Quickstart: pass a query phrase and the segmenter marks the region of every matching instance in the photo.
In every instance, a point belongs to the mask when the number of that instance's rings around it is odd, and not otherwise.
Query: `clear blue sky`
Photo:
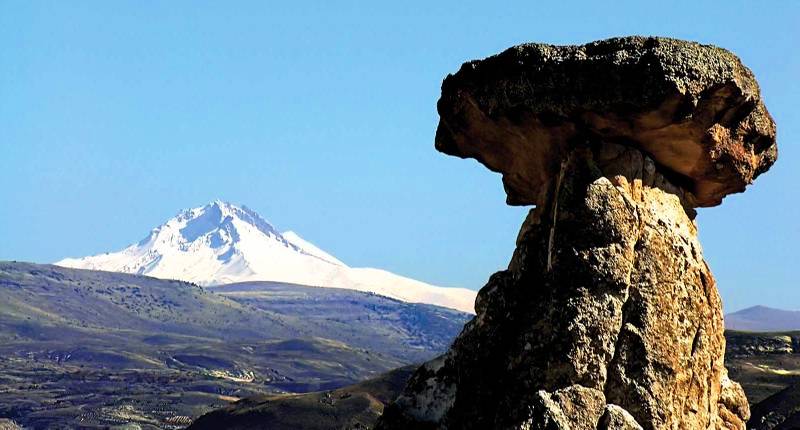
[[[506,207],[499,177],[473,162],[447,157],[432,149],[440,80],[467,60],[485,57],[520,42],[579,43],[622,34],[664,35],[715,44],[736,52],[759,78],[767,105],[778,123],[780,161],[745,194],[729,197],[721,207],[699,211],[700,237],[729,311],[756,304],[800,309],[798,286],[800,191],[799,149],[800,1],[597,2],[533,1],[348,2],[52,1],[0,1],[0,258],[43,262],[119,249],[137,240],[182,208],[198,206],[216,198],[249,205],[281,229],[292,229],[352,265],[380,267],[440,285],[480,288],[491,273],[506,265],[526,209]]]

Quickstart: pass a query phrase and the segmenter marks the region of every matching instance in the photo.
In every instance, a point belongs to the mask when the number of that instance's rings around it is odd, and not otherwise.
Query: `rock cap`
[[[728,194],[741,192],[760,174],[769,169],[777,157],[775,124],[762,101],[758,85],[751,71],[731,52],[714,46],[667,38],[634,36],[597,41],[578,46],[562,46],[534,43],[518,45],[492,57],[463,64],[460,70],[444,80],[438,107],[440,119],[436,135],[436,148],[444,153],[465,158],[474,158],[492,170],[502,173],[509,205],[544,204],[549,184],[558,172],[563,159],[571,149],[582,144],[607,142],[632,146],[649,155],[664,173],[674,174],[672,180],[687,191],[690,205],[697,207],[716,206]]]

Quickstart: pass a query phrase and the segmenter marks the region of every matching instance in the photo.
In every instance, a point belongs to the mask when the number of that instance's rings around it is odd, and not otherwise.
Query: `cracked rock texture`
[[[491,169],[502,173],[509,203],[518,205],[541,204],[547,199],[548,183],[558,170],[559,162],[575,143],[592,136],[641,148],[657,162],[670,170],[686,190],[691,204],[702,207],[718,205],[726,194],[742,191],[757,176],[768,169],[776,161],[775,126],[760,97],[758,85],[751,71],[733,54],[718,47],[665,38],[628,37],[603,40],[579,46],[557,46],[541,44],[519,45],[487,59],[465,63],[457,73],[445,79],[438,108],[441,117],[436,136],[436,149],[452,155],[476,158]]]
[[[476,315],[444,355],[418,368],[402,395],[385,410],[377,429],[744,429],[750,411],[742,388],[728,378],[723,361],[725,346],[720,297],[698,241],[694,207],[717,204],[726,193],[737,192],[775,161],[774,125],[760,100],[753,76],[733,55],[721,49],[667,39],[625,38],[572,47],[523,45],[481,62],[467,63],[444,83],[436,148],[463,157],[473,157],[503,174],[510,202],[536,203],[522,225],[509,269],[493,274],[476,299]],[[662,139],[641,133],[636,122],[645,117],[662,125]],[[663,107],[680,94],[679,113]],[[677,142],[680,131],[706,129]],[[714,90],[725,87],[739,95],[722,97]],[[717,127],[722,127],[727,140],[714,141]],[[669,158],[652,148],[672,146]],[[600,117],[609,129],[596,128]],[[524,76],[530,85],[517,86]],[[695,97],[691,104],[680,97]]]

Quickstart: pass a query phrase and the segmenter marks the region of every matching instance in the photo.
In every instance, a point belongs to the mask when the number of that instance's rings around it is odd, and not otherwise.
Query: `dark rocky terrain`
[[[773,395],[756,405],[752,409],[752,416],[749,422],[750,429],[757,430],[793,430],[800,429],[800,384],[795,384]]]
[[[297,396],[259,396],[238,402],[204,416],[189,428],[198,430],[213,429],[247,430],[268,429],[305,429],[336,430],[372,428],[384,406],[400,394],[413,369],[406,367],[380,376],[374,380],[341,389]],[[757,333],[726,331],[727,347],[726,364],[731,376],[740,382],[752,404],[753,415],[748,428],[761,430],[776,429],[796,429],[800,402],[800,350],[795,343],[800,337],[800,333]]]
[[[0,418],[12,419],[26,428],[99,428],[127,424],[148,428],[182,428],[202,414],[244,397],[315,391],[351,385],[400,366],[430,358],[442,352],[468,319],[468,314],[428,305],[409,304],[368,293],[269,283],[248,283],[210,290],[192,284],[133,275],[62,268],[54,266],[6,262],[0,264]]]
[[[78,270],[22,263],[0,263],[0,416],[31,428],[106,428],[125,425],[148,429],[182,428],[204,413],[215,411],[197,422],[194,428],[272,429],[277,428],[355,428],[374,425],[386,402],[396,398],[414,367],[382,372],[441,353],[458,332],[468,315],[432,306],[406,304],[378,296],[350,291],[267,283],[236,284],[208,290],[188,284],[138,276]],[[799,404],[794,402],[800,377],[800,333],[756,333],[728,331],[726,363],[732,377],[741,383],[753,405],[753,422],[766,417],[763,429],[793,427],[768,427],[775,422],[789,423]],[[0,427],[17,428],[0,418]],[[375,376],[371,382],[358,382]]]
[[[197,420],[189,429],[193,430],[252,430],[256,429],[287,430],[303,429],[308,430],[361,429],[371,429],[383,411],[384,405],[396,398],[410,377],[414,367],[410,366],[391,371],[376,378],[351,386],[329,391],[289,396],[260,396],[243,400],[225,408],[208,414]]]
[[[751,404],[751,416],[747,428],[759,430],[782,429],[800,429],[800,331],[788,332],[765,333],[726,331],[727,342],[726,361],[730,376],[741,383]]]

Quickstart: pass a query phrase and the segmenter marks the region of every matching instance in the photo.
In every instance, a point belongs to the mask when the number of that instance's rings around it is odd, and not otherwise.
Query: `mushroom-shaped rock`
[[[558,46],[542,44],[522,44],[487,59],[465,63],[457,73],[444,79],[438,110],[441,118],[436,135],[436,149],[451,155],[475,158],[492,170],[502,172],[509,205],[541,204],[565,154],[575,145],[594,139],[636,147],[673,174],[673,181],[686,189],[689,206],[704,207],[718,205],[724,196],[741,190],[776,161],[775,125],[761,99],[758,86],[751,71],[732,53],[717,47],[673,39],[650,37],[625,37],[594,42],[579,46]]]
[[[734,55],[720,48],[669,39],[632,37],[600,41],[581,46],[520,45],[488,59],[468,63],[443,83],[436,148],[449,154],[475,158],[493,170],[502,172],[510,204],[536,204],[522,225],[508,269],[494,274],[480,291],[475,302],[476,317],[467,324],[447,353],[419,367],[397,400],[386,408],[377,429],[549,429],[744,430],[750,412],[742,387],[729,379],[724,366],[725,341],[720,297],[698,241],[694,207],[718,205],[725,195],[740,191],[776,159],[775,126],[763,104],[753,75]]]

